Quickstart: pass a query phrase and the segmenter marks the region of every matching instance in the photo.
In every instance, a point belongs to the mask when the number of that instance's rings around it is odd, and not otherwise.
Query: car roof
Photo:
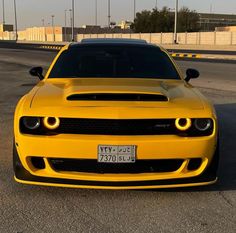
[[[116,39],[110,38],[92,38],[90,39],[85,39],[81,40],[81,43],[107,43],[105,44],[110,43],[117,43],[134,44],[147,44],[146,40],[136,39],[117,38]]]
[[[157,46],[156,46],[147,42],[147,41],[139,39],[128,39],[122,38],[117,39],[109,38],[90,38],[88,39],[82,39],[81,42],[73,43],[72,42],[69,46],[69,48],[73,48],[80,47],[84,45],[86,46],[95,45],[120,45],[143,46],[152,46],[159,47]]]

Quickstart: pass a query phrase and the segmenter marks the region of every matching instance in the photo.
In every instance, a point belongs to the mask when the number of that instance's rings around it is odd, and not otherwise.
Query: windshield
[[[79,77],[118,78],[146,78],[169,79],[180,79],[180,78],[173,64],[167,55],[157,47],[151,46],[133,46],[127,45],[125,46],[104,45],[100,46],[79,46],[65,51],[61,54],[49,75],[49,78],[75,78]]]

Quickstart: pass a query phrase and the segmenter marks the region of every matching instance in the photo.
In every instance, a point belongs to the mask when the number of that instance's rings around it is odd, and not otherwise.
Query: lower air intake
[[[98,163],[97,160],[75,159],[49,159],[50,163],[54,170],[58,171],[71,172],[83,172],[87,173],[114,174],[131,173],[129,174],[149,173],[172,172],[178,170],[182,164],[184,160],[178,159],[154,160],[138,160],[134,163],[126,164],[112,164]]]

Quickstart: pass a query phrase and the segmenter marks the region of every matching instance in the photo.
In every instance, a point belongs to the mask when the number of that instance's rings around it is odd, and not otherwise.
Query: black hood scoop
[[[148,101],[146,102],[151,101],[153,102],[158,101],[168,101],[168,98],[164,95],[160,94],[156,94],[130,93],[91,93],[87,94],[73,94],[68,96],[67,99],[69,101]]]

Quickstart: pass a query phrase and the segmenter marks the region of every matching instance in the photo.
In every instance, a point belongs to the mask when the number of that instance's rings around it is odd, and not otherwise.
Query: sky
[[[42,26],[42,19],[44,19],[45,25],[51,24],[51,15],[55,15],[54,22],[55,20],[55,25],[65,25],[65,9],[71,9],[71,0],[16,0],[17,5],[18,27],[22,29],[33,26]],[[236,14],[236,0],[179,0],[179,7],[186,6],[193,10],[200,12],[210,12],[211,8],[213,13],[223,13]],[[75,26],[78,26],[95,24],[95,0],[75,0]],[[111,0],[111,21],[119,22],[122,20],[133,20],[134,10],[134,0]],[[107,24],[108,0],[97,0],[98,6],[98,24],[103,26]],[[13,24],[14,20],[13,0],[5,0],[5,19],[6,23]],[[143,10],[150,10],[156,6],[156,0],[136,0],[136,11],[139,12]],[[175,0],[157,0],[158,9],[166,6],[172,9],[175,7]],[[2,22],[2,0],[0,0],[0,22]],[[67,13],[67,24],[69,24],[69,13]]]

